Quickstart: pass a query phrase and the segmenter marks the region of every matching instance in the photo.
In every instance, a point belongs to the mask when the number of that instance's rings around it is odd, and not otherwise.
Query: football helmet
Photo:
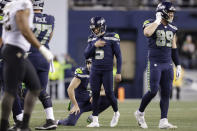
[[[92,17],[90,20],[90,26],[89,26],[93,34],[97,36],[98,37],[104,34],[106,30],[106,28],[105,19],[102,17],[97,17],[99,16],[95,17]]]
[[[44,4],[44,0],[32,0],[33,5],[33,9],[38,9],[43,10]]]
[[[11,2],[11,0],[1,0],[0,3],[0,10],[2,11],[5,5],[9,2]]]
[[[174,16],[170,16],[169,13],[171,12],[175,12],[176,10],[174,6],[171,2],[163,2],[159,3],[156,9],[156,12],[161,12],[162,13],[162,17],[167,21],[171,23],[173,20]]]

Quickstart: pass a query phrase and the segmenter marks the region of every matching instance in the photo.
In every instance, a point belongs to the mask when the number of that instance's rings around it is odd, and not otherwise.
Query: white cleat
[[[162,129],[177,129],[177,126],[173,125],[170,123],[169,123],[167,118],[164,118],[160,120],[159,124],[159,128]]]
[[[140,111],[138,109],[135,113],[134,111],[134,115],[137,121],[139,126],[144,129],[148,128],[148,127],[145,121],[144,114],[146,113],[142,112],[138,112]]]
[[[99,123],[97,122],[92,122],[88,125],[86,126],[88,127],[99,127]]]
[[[115,112],[114,113],[114,117],[113,115],[112,119],[110,123],[110,127],[115,127],[118,123],[120,115],[119,111]]]

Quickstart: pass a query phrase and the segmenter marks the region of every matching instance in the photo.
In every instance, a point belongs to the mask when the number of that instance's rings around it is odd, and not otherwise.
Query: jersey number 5
[[[156,35],[157,39],[156,37],[156,45],[159,46],[163,46],[172,47],[173,33],[172,31],[166,31],[166,32],[163,30],[157,30]]]
[[[95,59],[103,59],[104,57],[104,50],[100,49],[96,49],[95,54],[96,52],[95,57]]]

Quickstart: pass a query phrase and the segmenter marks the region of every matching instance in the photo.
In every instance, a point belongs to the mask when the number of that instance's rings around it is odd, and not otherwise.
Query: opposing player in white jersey
[[[14,0],[7,4],[4,9],[4,14],[3,37],[3,43],[5,44],[2,50],[3,60],[4,60],[3,75],[5,82],[5,91],[4,96],[2,102],[1,110],[1,114],[0,131],[7,131],[9,114],[10,114],[12,108],[13,102],[15,98],[19,84],[23,81],[27,85],[29,89],[25,99],[24,112],[23,120],[22,124],[18,127],[17,131],[28,131],[30,130],[28,126],[30,118],[36,99],[40,92],[41,87],[39,79],[33,66],[26,56],[26,52],[30,49],[30,44],[36,47],[49,62],[53,59],[53,54],[45,47],[41,45],[34,35],[31,29],[33,26],[33,11],[32,2],[29,0]]]

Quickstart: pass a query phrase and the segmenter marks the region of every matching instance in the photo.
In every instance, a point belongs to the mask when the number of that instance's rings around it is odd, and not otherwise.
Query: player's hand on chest
[[[96,45],[94,46],[98,48],[99,47],[103,47],[107,44],[106,43],[104,40],[100,39],[97,39],[99,40],[95,41],[94,45]]]
[[[111,42],[108,41],[103,38],[99,39],[97,39],[94,43],[95,47],[99,48],[100,46],[100,48],[105,47],[111,46]]]

